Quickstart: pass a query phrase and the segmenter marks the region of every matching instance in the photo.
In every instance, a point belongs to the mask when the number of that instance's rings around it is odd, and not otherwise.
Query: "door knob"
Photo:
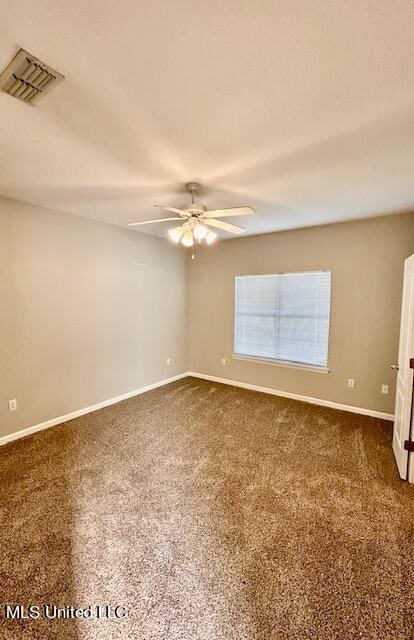
[[[393,364],[389,366],[391,367],[390,368],[395,371],[399,371],[399,365],[397,364]]]

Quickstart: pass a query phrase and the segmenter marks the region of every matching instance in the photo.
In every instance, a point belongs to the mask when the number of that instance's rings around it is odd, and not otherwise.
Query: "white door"
[[[405,260],[401,317],[397,375],[394,428],[393,435],[393,449],[400,477],[414,483],[414,452],[409,453],[406,441],[414,440],[414,430],[412,426],[413,380],[413,369],[410,365],[410,360],[414,358],[414,254]]]

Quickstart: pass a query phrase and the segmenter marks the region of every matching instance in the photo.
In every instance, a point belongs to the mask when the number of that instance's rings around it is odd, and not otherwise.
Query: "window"
[[[234,350],[235,354],[264,359],[304,364],[323,368],[327,368],[329,328],[331,271],[327,271],[235,277],[235,329]]]

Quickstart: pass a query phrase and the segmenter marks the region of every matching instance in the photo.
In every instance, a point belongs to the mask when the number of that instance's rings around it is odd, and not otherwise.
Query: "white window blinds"
[[[240,355],[327,367],[328,355],[330,304],[331,271],[251,276],[238,276],[235,281],[235,328],[234,351],[236,355]]]

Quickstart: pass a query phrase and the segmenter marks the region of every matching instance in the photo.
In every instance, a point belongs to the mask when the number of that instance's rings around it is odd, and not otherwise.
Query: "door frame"
[[[414,254],[405,259],[404,268],[398,355],[398,364],[393,366],[397,372],[395,399],[395,412],[393,434],[393,450],[400,477],[414,483],[414,457],[410,449],[414,433],[413,422],[413,392],[414,374],[413,370],[414,346]]]

